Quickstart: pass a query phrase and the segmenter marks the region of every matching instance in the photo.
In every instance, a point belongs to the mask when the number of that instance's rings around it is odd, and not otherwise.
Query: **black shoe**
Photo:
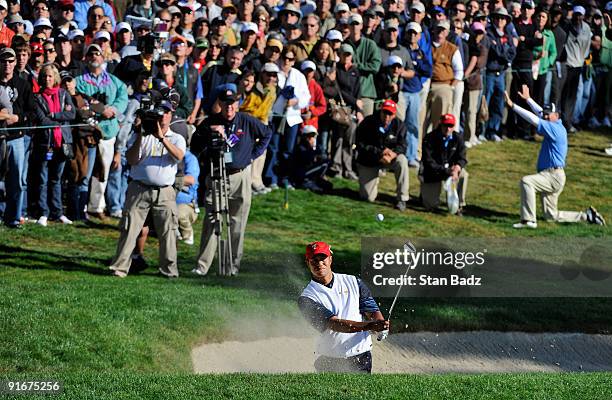
[[[463,207],[459,207],[455,215],[461,217],[463,216]]]
[[[406,205],[405,201],[399,200],[401,201],[397,201],[395,208],[401,212],[404,212],[406,209]]]
[[[129,268],[130,273],[139,273],[145,270],[149,267],[146,261],[143,257],[143,256],[139,254],[135,257],[133,257],[131,262],[130,269]]]

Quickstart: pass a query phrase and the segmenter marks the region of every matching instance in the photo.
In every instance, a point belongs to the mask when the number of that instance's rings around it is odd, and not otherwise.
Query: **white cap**
[[[30,20],[25,19],[24,22],[25,27],[25,31],[28,35],[32,35],[33,33],[33,26]]]
[[[305,125],[302,129],[302,135],[307,135],[312,134],[317,135],[318,133],[316,128],[312,125]]]
[[[109,32],[104,30],[101,30],[97,32],[96,33],[94,36],[94,40],[105,39],[108,41],[111,41],[111,37]]]
[[[348,4],[343,2],[338,2],[340,3],[337,3],[334,9],[334,14],[342,11],[349,12],[350,10]]]
[[[584,7],[578,5],[578,6],[573,7],[573,13],[585,15],[586,13],[586,11]]]
[[[398,64],[402,66],[403,68],[404,64],[403,61],[399,56],[395,55],[391,55],[387,60],[387,61],[385,64],[386,68],[387,67]]]
[[[246,32],[251,31],[257,33],[259,30],[257,24],[253,22],[244,22],[242,25],[241,32]]]
[[[416,1],[415,3],[414,1],[410,7],[411,10],[414,9],[419,11],[419,13],[425,13],[425,7],[423,3],[419,1]]]
[[[306,60],[301,64],[300,69],[303,73],[306,69],[311,69],[315,71],[316,71],[316,66],[314,62],[310,60]]]
[[[355,22],[360,23],[358,24],[363,24],[363,19],[361,15],[356,13],[352,13],[354,14],[351,14],[348,20],[348,21],[349,24],[353,24]]]
[[[192,34],[188,33],[183,33],[182,35],[186,40],[187,42],[193,44],[191,45],[195,45],[195,39]]]
[[[264,64],[263,69],[264,72],[274,73],[278,73],[280,72],[279,67],[274,63],[270,63],[270,62]]]
[[[115,33],[119,33],[122,30],[127,30],[131,33],[133,32],[130,24],[126,22],[120,22],[116,25],[115,32]]]
[[[339,40],[339,41],[343,41],[343,37],[340,31],[333,29],[331,30],[330,30],[326,33],[325,38],[330,41]]]
[[[46,26],[46,27],[53,28],[53,26],[48,18],[42,17],[35,21],[33,26],[34,28]]]
[[[422,33],[422,28],[420,24],[415,22],[411,22],[406,25],[405,32],[407,32],[411,30],[415,31],[418,33]]]
[[[190,4],[188,1],[180,1],[178,4],[179,7],[187,8],[191,8],[194,11],[198,10],[202,6],[198,1],[194,1],[194,2]]]
[[[69,40],[73,40],[77,37],[83,37],[85,36],[83,31],[79,29],[77,29],[69,31],[67,36]]]
[[[0,0],[0,7],[5,8],[3,9],[8,10],[8,5],[6,0]]]

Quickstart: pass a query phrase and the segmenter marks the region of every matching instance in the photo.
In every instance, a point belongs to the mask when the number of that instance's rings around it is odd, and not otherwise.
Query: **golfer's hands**
[[[378,320],[374,321],[371,321],[368,325],[368,330],[370,331],[374,331],[378,332],[386,330],[388,330],[390,326],[390,322],[386,320]]]
[[[390,165],[395,159],[397,157],[397,153],[386,147],[383,151],[382,158],[381,156],[380,162],[384,165]]]
[[[531,97],[530,96],[529,89],[527,85],[522,85],[521,91],[518,92],[518,94],[522,99],[527,100]]]
[[[506,103],[509,108],[511,108],[513,107],[513,103],[507,91],[505,91],[504,94],[504,98]]]

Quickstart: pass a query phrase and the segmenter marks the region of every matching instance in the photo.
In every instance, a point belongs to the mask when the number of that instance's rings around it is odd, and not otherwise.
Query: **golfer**
[[[605,220],[592,205],[584,211],[559,211],[557,207],[558,199],[565,186],[566,176],[564,170],[568,147],[567,132],[553,103],[542,108],[530,97],[528,86],[524,85],[518,95],[527,102],[534,113],[527,111],[514,103],[505,91],[505,99],[508,106],[518,115],[537,128],[537,134],[544,136],[537,163],[537,174],[522,177],[520,184],[521,192],[521,222],[513,224],[513,228],[537,228],[536,215],[536,193],[540,193],[542,202],[545,219],[560,222],[569,223],[585,221],[594,224],[605,225]]]
[[[317,345],[316,353],[318,357],[314,365],[317,372],[352,372],[371,373],[372,365],[371,349],[373,345],[368,331],[381,331],[389,329],[389,321],[385,321],[368,287],[358,277],[331,272],[332,253],[329,245],[324,242],[314,242],[306,246],[306,262],[311,273],[312,279],[299,298],[298,305],[302,313],[315,329],[321,332]]]

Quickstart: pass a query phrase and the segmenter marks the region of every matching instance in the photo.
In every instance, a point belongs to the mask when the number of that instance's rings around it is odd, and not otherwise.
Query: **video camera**
[[[137,110],[136,115],[141,119],[142,123],[142,127],[141,131],[143,136],[147,136],[158,129],[158,122],[163,118],[165,111],[161,106],[160,108],[159,102],[154,102],[150,96],[143,96],[140,101],[141,105],[141,109]]]
[[[209,138],[208,149],[210,155],[219,155],[225,153],[227,150],[227,144],[224,136],[222,132],[217,129],[211,126]]]

